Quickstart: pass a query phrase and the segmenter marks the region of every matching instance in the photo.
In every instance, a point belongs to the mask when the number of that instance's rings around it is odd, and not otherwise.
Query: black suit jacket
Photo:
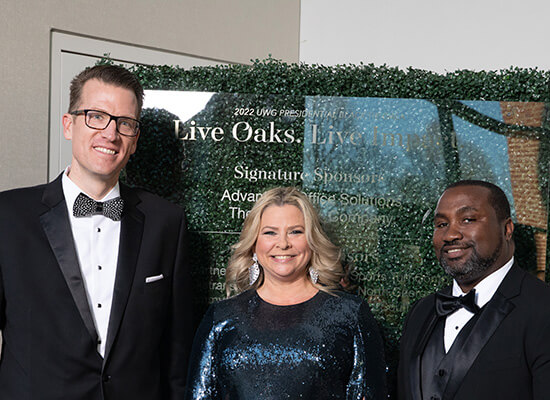
[[[97,335],[80,271],[60,176],[52,183],[0,193],[0,328],[3,338],[0,366],[0,399],[5,400],[55,399],[72,400],[130,400],[179,399],[183,396],[189,347],[192,341],[191,304],[186,250],[186,221],[181,208],[147,192],[121,186],[121,197],[126,201],[121,223],[118,260],[105,355],[103,359],[97,351]],[[162,274],[164,278],[147,284],[146,278]]]
[[[506,276],[493,297],[482,312],[455,364],[444,394],[444,400],[532,400],[550,400],[550,288],[544,283],[514,265]],[[400,346],[400,360],[398,372],[398,384],[399,400],[420,400],[420,362],[422,353],[437,320],[434,303],[436,297],[432,294],[418,302],[410,311],[406,319]],[[447,294],[451,294],[451,286],[442,291]]]

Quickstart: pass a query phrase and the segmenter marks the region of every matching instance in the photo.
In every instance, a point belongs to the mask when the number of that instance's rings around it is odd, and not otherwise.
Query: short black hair
[[[74,77],[70,86],[70,97],[69,112],[75,111],[81,101],[82,89],[85,83],[92,79],[96,79],[104,83],[130,90],[134,93],[138,104],[137,117],[139,119],[143,103],[144,91],[142,86],[137,77],[132,73],[122,66],[108,64],[104,64],[87,68]]]
[[[511,217],[510,205],[506,195],[501,188],[489,182],[480,180],[462,180],[451,184],[444,190],[447,190],[455,187],[468,186],[477,186],[486,188],[490,191],[489,200],[494,209],[496,213],[497,217],[501,221],[505,220]]]

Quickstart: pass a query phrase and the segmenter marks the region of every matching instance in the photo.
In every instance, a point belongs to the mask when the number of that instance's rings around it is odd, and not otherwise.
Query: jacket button
[[[110,375],[107,375],[103,376],[103,381],[104,383],[108,383],[111,379],[111,376]]]
[[[443,377],[445,375],[446,371],[443,369],[441,369],[438,371],[438,375],[441,377]]]

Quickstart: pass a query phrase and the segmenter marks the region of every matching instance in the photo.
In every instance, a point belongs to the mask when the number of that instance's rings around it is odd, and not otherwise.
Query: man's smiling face
[[[118,179],[121,170],[126,164],[131,154],[135,152],[138,138],[123,136],[117,133],[115,121],[111,121],[105,130],[90,129],[85,123],[85,114],[76,115],[66,114],[63,117],[64,137],[72,141],[72,158],[70,176],[73,181],[78,184],[86,180],[101,181],[111,186],[115,184]],[[138,119],[138,108],[136,96],[131,90],[105,83],[96,79],[91,79],[84,84],[78,109],[89,109],[103,111],[115,116],[123,116]]]
[[[510,218],[500,221],[490,199],[490,190],[484,187],[473,186],[459,186],[448,189],[444,192],[439,201],[435,212],[433,242],[435,253],[445,271],[460,283],[474,286],[491,273],[503,266],[512,256],[509,243],[513,229],[513,225]]]

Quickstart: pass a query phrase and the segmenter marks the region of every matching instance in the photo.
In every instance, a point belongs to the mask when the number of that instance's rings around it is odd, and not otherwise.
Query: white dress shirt
[[[513,264],[514,258],[512,257],[505,265],[489,275],[480,282],[473,288],[476,290],[475,295],[476,304],[481,308],[490,301],[493,296]],[[475,314],[463,308],[461,308],[447,316],[445,321],[444,338],[445,352],[448,352],[461,330]],[[467,295],[461,289],[456,280],[453,280],[452,296],[456,296]]]
[[[99,339],[97,349],[101,356],[105,356],[105,348],[117,266],[121,225],[120,221],[114,221],[102,215],[93,215],[89,217],[73,217],[73,207],[76,197],[82,192],[91,197],[79,188],[67,175],[68,167],[63,175],[62,184],[77,254],[89,304],[91,309]],[[100,201],[104,201],[121,196],[118,182],[115,187]]]

